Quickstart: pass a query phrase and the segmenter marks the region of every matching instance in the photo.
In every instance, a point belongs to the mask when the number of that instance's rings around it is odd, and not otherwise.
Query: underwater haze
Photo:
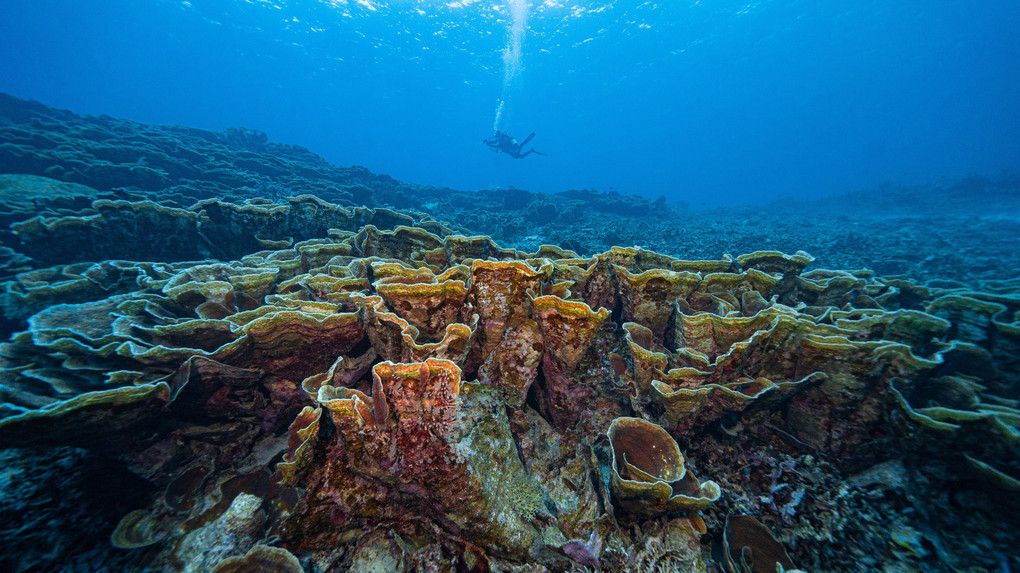
[[[1020,2],[925,0],[770,1],[476,0],[0,0],[0,573],[68,572],[179,573],[491,573],[1020,572]]]
[[[911,185],[971,175],[995,175],[1020,169],[1020,2],[997,0],[978,3],[869,0],[841,1],[569,1],[193,0],[7,0],[0,5],[0,91],[72,111],[220,130],[236,125],[265,131],[273,141],[303,145],[337,165],[361,165],[404,181],[463,189],[516,188],[547,192],[575,189],[614,190],[708,206],[834,194],[891,182]],[[522,139],[534,131],[533,148],[548,155],[513,159],[481,144],[497,128]]]

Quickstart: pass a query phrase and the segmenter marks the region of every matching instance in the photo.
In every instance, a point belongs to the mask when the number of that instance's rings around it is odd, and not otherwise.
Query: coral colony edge
[[[336,168],[301,147],[274,144],[254,130],[210,131],[87,117],[0,95],[2,329],[0,400],[0,569],[15,571],[685,571],[1010,571],[1020,567],[1016,542],[1020,501],[1020,285],[1013,262],[987,267],[977,250],[953,272],[906,259],[840,271],[802,251],[761,248],[697,258],[623,245],[589,246],[637,227],[675,229],[678,222],[640,223],[653,210],[697,226],[697,212],[675,213],[642,198],[581,191],[556,199],[518,191],[502,191],[488,215],[453,205],[465,193],[404,184],[359,168]],[[515,226],[567,230],[570,218],[581,222],[558,246],[497,243]]]

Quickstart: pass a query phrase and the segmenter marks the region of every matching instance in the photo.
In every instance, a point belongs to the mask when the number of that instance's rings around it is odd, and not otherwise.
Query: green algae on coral
[[[135,425],[149,421],[170,399],[170,387],[163,382],[85,393],[40,409],[24,411],[15,415],[0,418],[0,447],[23,447],[31,445],[93,445],[104,440],[131,440],[130,435],[123,435]]]

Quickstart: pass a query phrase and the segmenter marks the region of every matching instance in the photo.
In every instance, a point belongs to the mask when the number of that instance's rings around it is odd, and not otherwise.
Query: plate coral
[[[421,211],[346,205],[308,194],[255,200],[200,198],[186,205],[130,195],[86,200],[81,186],[31,176],[18,184],[46,197],[51,210],[11,222],[2,307],[10,337],[0,347],[0,435],[5,477],[3,532],[4,565],[16,570],[46,569],[73,559],[137,571],[711,571],[791,570],[852,570],[855,563],[936,570],[1017,566],[1014,512],[1020,501],[1020,288],[1014,279],[972,287],[883,276],[869,270],[826,270],[808,253],[763,250],[690,261],[643,248],[616,246],[585,255],[559,246],[503,247],[487,235],[467,235]],[[47,175],[70,182],[131,175],[143,189],[195,174],[185,154],[162,157],[148,149],[144,165],[105,167],[69,156],[46,166]],[[24,125],[1,151],[27,165],[49,151],[32,150]],[[239,131],[207,144],[265,147]],[[50,523],[93,527],[89,532],[64,531],[42,542]],[[306,157],[294,149],[275,165],[294,172]],[[238,158],[265,162],[266,153],[233,149]],[[68,493],[48,508],[40,501],[61,488]],[[11,213],[27,203],[21,195],[11,195]],[[230,172],[217,185],[241,185]],[[368,191],[343,190],[350,201]]]

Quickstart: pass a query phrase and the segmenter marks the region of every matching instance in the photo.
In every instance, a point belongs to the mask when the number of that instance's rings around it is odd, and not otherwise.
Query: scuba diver
[[[522,153],[521,150],[536,134],[532,132],[523,142],[519,143],[508,133],[497,130],[493,136],[482,141],[496,152],[503,152],[517,159],[522,158],[532,153],[545,156],[546,154],[539,152],[532,148]]]

